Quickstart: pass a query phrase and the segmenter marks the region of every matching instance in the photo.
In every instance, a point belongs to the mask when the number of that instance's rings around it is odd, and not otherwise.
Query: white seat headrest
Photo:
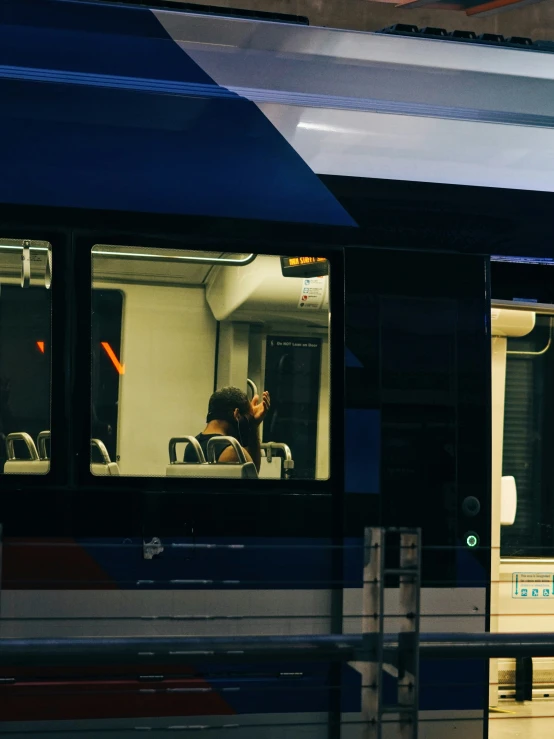
[[[25,432],[11,432],[6,437],[6,449],[8,458],[4,465],[4,474],[28,474],[43,475],[48,473],[50,468],[50,463],[48,459],[40,459],[34,442],[31,436]],[[14,445],[15,441],[24,442],[30,457],[21,459],[16,457]]]
[[[501,525],[506,526],[513,525],[514,523],[517,511],[517,488],[515,478],[512,476],[503,476],[501,479],[501,511],[500,513]]]
[[[119,476],[120,474],[118,464],[114,462],[111,462],[106,464],[102,463],[91,463],[90,467],[91,473],[95,476]]]
[[[258,475],[256,468],[253,462],[246,462],[245,464],[223,463],[207,463],[203,464],[178,462],[167,466],[165,474],[169,477],[206,478],[248,479],[256,479]]]
[[[19,474],[44,475],[48,473],[50,468],[50,460],[14,459],[12,460],[7,460],[4,464],[4,474],[9,475]]]

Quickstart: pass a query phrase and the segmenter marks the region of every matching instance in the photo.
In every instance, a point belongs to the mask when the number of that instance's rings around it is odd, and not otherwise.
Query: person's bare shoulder
[[[218,459],[218,463],[237,463],[238,461],[237,455],[234,448],[230,445],[222,452]],[[243,448],[243,452],[247,461],[252,462],[251,456],[247,450]]]

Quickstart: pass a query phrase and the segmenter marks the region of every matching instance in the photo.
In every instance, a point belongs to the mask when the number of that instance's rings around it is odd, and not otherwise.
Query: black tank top
[[[208,461],[208,454],[207,447],[209,439],[220,436],[222,434],[206,434],[200,433],[195,437],[198,441],[202,449],[206,461]],[[183,461],[186,463],[194,463],[198,461],[197,456],[192,444],[188,443],[185,449]],[[229,441],[222,441],[216,445],[216,461],[224,450],[231,445]]]

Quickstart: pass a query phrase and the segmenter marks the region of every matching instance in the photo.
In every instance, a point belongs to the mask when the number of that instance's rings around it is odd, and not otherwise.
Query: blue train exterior
[[[490,514],[490,254],[525,253],[531,232],[534,255],[548,255],[550,235],[543,218],[554,188],[549,162],[554,126],[554,55],[434,40],[404,38],[136,6],[65,0],[3,0],[0,9],[0,71],[2,174],[0,181],[0,238],[49,238],[59,253],[53,306],[52,431],[60,455],[45,480],[3,479],[0,510],[4,531],[0,637],[358,633],[360,629],[363,526],[417,525],[423,528],[422,631],[484,631],[488,629]],[[83,243],[136,243],[231,250],[254,244],[261,253],[324,253],[334,266],[331,414],[331,476],[322,489],[302,481],[261,486],[258,492],[221,481],[182,490],[173,480],[93,478],[88,469],[90,334],[90,255]],[[194,664],[177,672],[159,664],[160,683],[120,666],[86,668],[76,681],[72,670],[6,671],[0,723],[6,737],[24,732],[90,732],[211,728],[217,738],[236,724],[239,737],[329,737],[343,719],[343,737],[360,737],[361,677],[355,665],[245,665],[235,667]],[[421,737],[484,737],[489,674],[484,662],[421,663]],[[143,559],[143,542],[153,534],[163,539],[163,557]],[[470,523],[460,505],[469,494],[481,499],[481,513]],[[464,544],[467,530],[477,530],[482,546],[471,552]],[[393,587],[385,596],[389,614],[397,608]]]

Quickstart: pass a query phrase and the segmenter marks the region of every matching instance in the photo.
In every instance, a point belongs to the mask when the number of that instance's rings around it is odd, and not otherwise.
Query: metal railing
[[[96,662],[104,664],[118,663],[123,659],[129,664],[147,664],[162,658],[169,663],[222,662],[238,663],[265,660],[337,661],[342,662],[373,660],[379,640],[371,635],[356,634],[352,635],[327,635],[224,637],[106,637],[31,638],[0,638],[0,666],[17,665],[29,665],[54,666]],[[506,657],[554,657],[554,633],[533,633],[472,634],[455,633],[420,633],[419,655],[427,659],[472,659]],[[393,663],[403,659],[403,641],[398,634],[384,634],[383,639],[383,655],[386,662]]]
[[[73,679],[78,680],[86,674],[86,668],[96,665],[125,665],[138,667],[137,674],[149,674],[150,666],[184,666],[213,664],[298,663],[357,663],[362,679],[361,719],[365,727],[364,739],[380,739],[382,727],[387,721],[386,714],[398,716],[398,736],[402,739],[418,739],[419,658],[447,660],[499,658],[554,657],[554,633],[419,633],[421,556],[420,534],[418,530],[393,529],[400,541],[399,566],[392,568],[386,566],[384,554],[387,530],[368,528],[365,532],[361,634],[314,634],[266,636],[156,636],[112,637],[0,638],[0,664],[3,682],[9,681],[10,668],[57,668],[71,665]],[[385,633],[384,591],[385,577],[398,577],[400,609],[393,616],[399,624],[397,633]],[[385,668],[396,673],[397,699],[394,704],[384,705],[382,679]]]

